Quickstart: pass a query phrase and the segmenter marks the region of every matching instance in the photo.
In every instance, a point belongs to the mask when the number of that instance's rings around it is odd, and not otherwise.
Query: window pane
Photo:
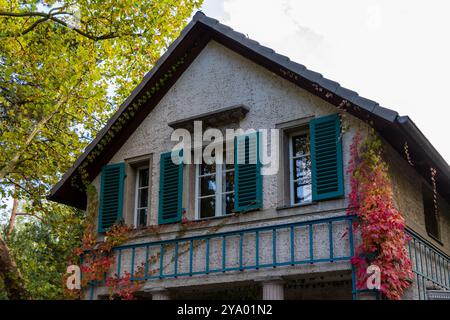
[[[225,173],[224,185],[225,185],[223,189],[224,192],[233,191],[234,189],[234,171],[230,171]]]
[[[204,196],[211,195],[215,194],[215,193],[217,189],[215,178],[215,176],[206,176],[208,177],[204,177],[200,178],[200,196]]]
[[[311,161],[309,156],[308,156],[292,160],[293,162],[293,180],[301,179],[301,183],[303,184],[307,183],[311,183]]]
[[[148,188],[138,189],[138,208],[143,208],[148,206]]]
[[[224,213],[226,214],[230,214],[233,212],[234,208],[234,193],[230,193],[228,194],[224,194],[222,199],[223,205],[222,205]]]
[[[234,169],[234,150],[232,149],[228,150],[227,149],[224,153],[224,161],[226,169]],[[230,157],[229,161],[227,161],[227,157]]]
[[[138,226],[146,226],[147,222],[147,208],[142,208],[144,209],[138,209],[138,213],[137,222]]]
[[[140,169],[139,172],[139,187],[149,186],[149,169],[147,168],[143,169]]]
[[[299,182],[295,182],[294,185],[294,203],[296,204],[310,202],[312,199],[312,194],[311,185],[309,184],[305,185],[301,185],[301,183]]]
[[[215,216],[215,197],[210,197],[206,198],[200,199],[200,206],[199,210],[200,214],[200,218],[204,218],[213,217]]]
[[[149,183],[149,168],[143,168],[138,170],[138,187],[136,191],[137,193],[136,216],[136,227],[146,226],[147,222],[148,202],[149,191],[148,187]]]
[[[309,154],[309,140],[308,136],[305,134],[304,135],[296,136],[292,138],[292,145],[293,155],[294,157],[303,155],[308,154]]]
[[[200,167],[200,175],[202,175],[211,174],[216,172],[216,165],[214,164],[201,164]]]

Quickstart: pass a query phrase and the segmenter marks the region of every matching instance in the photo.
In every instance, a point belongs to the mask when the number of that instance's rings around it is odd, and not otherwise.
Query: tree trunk
[[[0,276],[3,280],[7,295],[9,300],[28,299],[28,293],[25,287],[25,283],[10,253],[9,249],[7,245],[0,234]]]
[[[19,201],[16,197],[17,191],[17,186],[15,186],[15,191],[13,200],[13,204],[9,221],[7,233],[6,235],[6,239],[10,239],[11,236],[14,229],[18,206],[19,205]]]

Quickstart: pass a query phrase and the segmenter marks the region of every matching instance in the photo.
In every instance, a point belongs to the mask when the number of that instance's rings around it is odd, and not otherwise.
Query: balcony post
[[[261,282],[262,286],[263,296],[263,300],[284,300],[284,282],[282,278],[278,277],[267,277],[269,278],[264,278],[256,281]]]

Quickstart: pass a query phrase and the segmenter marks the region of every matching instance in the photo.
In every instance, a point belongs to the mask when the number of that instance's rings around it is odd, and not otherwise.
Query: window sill
[[[289,205],[278,207],[277,206],[276,211],[280,211],[290,209],[297,208],[308,207],[313,205],[317,205],[319,203],[317,202],[308,202],[310,203],[297,204],[293,205]]]
[[[194,222],[198,222],[211,220],[222,219],[226,218],[235,217],[239,215],[244,215],[248,213],[263,210],[259,208],[255,208],[247,211],[239,212],[233,212],[229,214],[220,216],[216,216],[203,218],[193,219],[195,220],[190,220],[188,221]]]
[[[231,214],[225,215],[201,218],[190,220],[187,222],[202,222],[204,221],[217,220],[231,217],[235,214],[233,213]]]

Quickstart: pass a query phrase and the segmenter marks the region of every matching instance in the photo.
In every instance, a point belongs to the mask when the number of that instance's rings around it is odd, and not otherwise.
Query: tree
[[[49,189],[71,165],[76,157],[104,124],[111,114],[137,84],[158,58],[160,54],[178,34],[195,8],[201,5],[202,0],[156,0],[92,1],[88,0],[70,1],[36,1],[0,0],[0,136],[0,198],[9,199],[13,196],[27,204],[25,214],[46,221],[44,216],[65,210],[56,205],[47,203],[44,198]],[[10,256],[6,245],[5,254],[0,257]]]
[[[24,299],[28,298],[28,293],[25,287],[24,280],[21,274],[18,270],[15,262],[10,253],[7,245],[0,236],[0,279],[5,289],[8,298],[13,299]]]
[[[63,281],[62,276],[65,272],[69,261],[73,254],[73,248],[79,245],[82,236],[83,218],[83,213],[78,210],[64,208],[60,205],[60,210],[51,215],[44,215],[43,221],[19,216],[17,225],[14,231],[8,239],[12,254],[16,261],[18,268],[21,272],[24,282],[30,297],[34,299],[64,299]]]

